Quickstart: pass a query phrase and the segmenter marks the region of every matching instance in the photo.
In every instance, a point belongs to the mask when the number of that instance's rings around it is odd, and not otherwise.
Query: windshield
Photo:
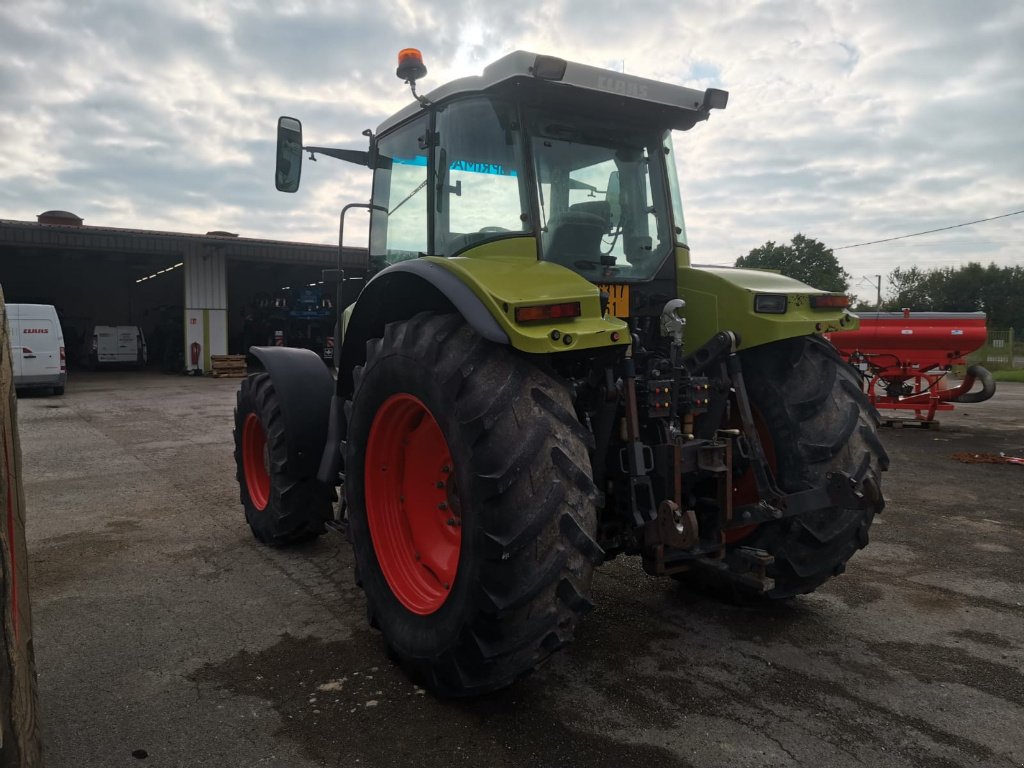
[[[528,119],[536,176],[539,182],[538,194],[542,236],[541,259],[560,263],[593,280],[644,280],[652,278],[672,249],[674,239],[670,232],[669,193],[664,187],[660,157],[665,151],[664,136],[661,131],[624,128],[553,111],[536,111]]]

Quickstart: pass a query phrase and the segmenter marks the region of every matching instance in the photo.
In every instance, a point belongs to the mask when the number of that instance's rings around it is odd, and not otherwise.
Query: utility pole
[[[881,283],[882,275],[875,274],[877,275],[864,276],[860,278],[858,285],[866,281],[872,282],[874,287],[876,288],[876,302],[875,307],[876,311],[880,311],[881,305]],[[875,277],[875,281],[869,281],[871,277]]]

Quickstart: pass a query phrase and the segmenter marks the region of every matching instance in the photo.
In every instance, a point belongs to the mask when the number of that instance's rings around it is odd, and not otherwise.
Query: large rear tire
[[[424,313],[408,321],[389,324],[382,338],[368,342],[366,364],[355,371],[355,390],[347,411],[346,492],[358,580],[366,594],[370,624],[381,631],[392,655],[418,680],[440,696],[474,695],[505,687],[538,665],[572,637],[577,620],[592,606],[588,598],[593,566],[604,558],[596,541],[595,491],[587,451],[590,435],[576,419],[566,387],[524,358],[478,337],[459,316]]]
[[[234,432],[236,475],[246,519],[255,537],[265,544],[280,546],[295,543],[318,536],[325,532],[325,521],[331,518],[334,490],[313,477],[301,476],[289,464],[284,421],[279,400],[269,373],[256,373],[243,379],[237,394]]]
[[[776,558],[768,573],[776,582],[766,597],[780,599],[811,592],[831,577],[842,573],[853,553],[867,545],[872,519],[885,507],[880,488],[880,473],[888,467],[888,457],[877,435],[878,414],[862,393],[857,375],[825,340],[815,337],[800,337],[741,352],[744,377],[752,405],[759,415],[767,436],[766,452],[774,456],[776,481],[783,491],[796,492],[825,482],[827,472],[844,471],[854,478],[868,503],[864,508],[832,508],[762,524],[732,545],[761,548]]]

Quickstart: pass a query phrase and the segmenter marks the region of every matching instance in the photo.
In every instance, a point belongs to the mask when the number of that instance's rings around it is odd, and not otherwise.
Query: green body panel
[[[630,344],[630,334],[626,322],[613,317],[602,317],[599,290],[595,285],[566,267],[538,260],[536,241],[528,236],[486,243],[454,257],[422,257],[454,273],[482,301],[509,337],[512,346],[527,353],[547,353],[589,349]],[[581,317],[522,324],[514,322],[516,307],[577,301],[581,304]],[[611,339],[612,332],[619,332],[618,342]],[[558,339],[552,339],[552,331],[558,330]]]
[[[796,280],[774,272],[720,267],[698,267],[680,266],[677,270],[678,295],[686,301],[685,315],[687,319],[686,336],[688,348],[694,349],[704,344],[719,331],[726,330],[738,333],[741,339],[741,348],[749,348],[796,336],[856,329],[860,320],[845,309],[812,309],[809,300],[811,296],[829,294]],[[754,313],[754,298],[756,294],[785,294],[788,298],[786,313],[781,314]],[[688,263],[688,257],[679,259],[680,264]]]
[[[541,354],[629,345],[631,337],[626,321],[608,315],[602,316],[599,287],[564,266],[538,260],[535,239],[521,236],[483,244],[454,257],[421,257],[455,274],[477,296],[507,334],[513,347],[527,353]],[[724,329],[740,335],[742,349],[798,336],[857,329],[859,318],[844,309],[811,309],[809,297],[827,293],[775,272],[721,267],[690,267],[688,249],[679,247],[676,254],[677,294],[686,301],[686,346],[693,350]],[[520,324],[515,321],[516,307],[579,301],[581,317]],[[754,313],[754,297],[758,294],[785,294],[789,300],[784,314]],[[342,314],[342,339],[355,305],[351,305]],[[618,332],[620,338],[612,340],[613,332]]]

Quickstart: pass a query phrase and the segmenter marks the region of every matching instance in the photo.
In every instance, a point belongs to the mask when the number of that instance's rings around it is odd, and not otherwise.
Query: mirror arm
[[[370,167],[369,154],[367,151],[362,151],[311,146],[307,146],[302,149],[310,153],[310,159],[315,160],[314,154],[323,154],[341,160],[363,166]]]

